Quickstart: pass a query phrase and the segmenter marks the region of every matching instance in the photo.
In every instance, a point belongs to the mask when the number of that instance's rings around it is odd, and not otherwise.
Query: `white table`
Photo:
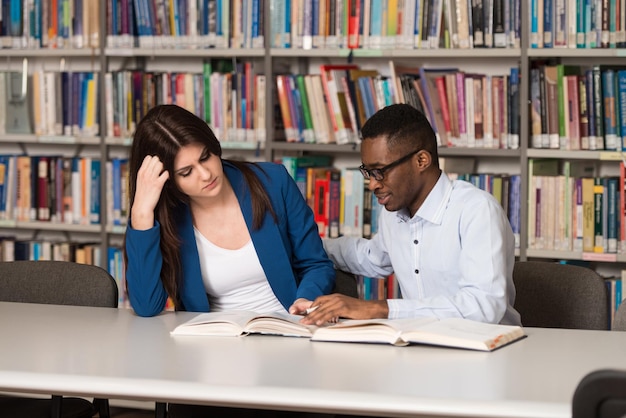
[[[569,417],[573,392],[580,379],[594,369],[614,367],[626,369],[626,332],[526,329],[529,337],[491,353],[422,346],[396,347],[385,345],[312,342],[306,339],[266,336],[252,336],[237,338],[191,337],[171,337],[169,333],[176,325],[192,317],[192,313],[168,313],[152,318],[137,317],[131,310],[9,303],[0,302],[0,391],[89,396],[146,401],[158,401],[387,416],[486,417]]]

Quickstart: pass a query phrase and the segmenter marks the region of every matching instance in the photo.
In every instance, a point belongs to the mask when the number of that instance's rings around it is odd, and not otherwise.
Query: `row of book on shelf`
[[[103,174],[100,158],[80,157],[10,155],[0,155],[0,220],[21,221],[40,221],[67,224],[101,224],[101,176],[106,174],[107,194],[106,208],[108,223],[112,225],[125,225],[128,205],[127,185],[128,181],[128,159],[114,158],[106,162]]]
[[[367,119],[380,109],[393,103],[408,103],[420,110],[426,115],[435,131],[439,146],[456,147],[498,148],[519,149],[520,119],[519,68],[511,68],[510,73],[499,76],[466,73],[455,68],[401,67],[389,61],[390,76],[382,76],[377,69],[361,69],[356,64],[340,65],[320,65],[320,74],[280,74],[275,77],[281,118],[287,142],[332,143],[342,144],[359,142],[361,128]]]
[[[626,148],[626,66],[617,66],[599,65],[587,66],[544,63],[540,63],[530,69],[530,94],[531,142],[532,148],[546,148],[570,150],[611,150],[620,151]]]
[[[257,142],[262,144],[265,140],[265,76],[261,74],[256,75],[251,62],[239,63],[233,66],[231,61],[223,60],[213,62],[209,60],[204,63],[203,73],[157,73],[138,71],[124,71],[105,74],[107,114],[106,127],[110,137],[129,137],[133,132],[136,124],[150,108],[158,104],[176,104],[189,110],[209,123],[220,141]]]
[[[0,48],[98,48],[100,44],[100,5],[98,0],[80,0],[76,1],[64,0],[3,0],[0,15]]]
[[[267,1],[261,0],[217,0],[197,1],[175,0],[113,0],[107,2],[107,47],[174,48],[263,48],[265,44],[265,29],[264,14]]]
[[[368,182],[356,167],[348,167],[338,168],[331,166],[331,157],[323,155],[306,155],[304,156],[283,156],[280,160],[295,181],[314,214],[320,236],[334,238],[341,236],[350,236],[370,238],[377,233],[377,221],[382,208],[368,186]],[[456,173],[449,172],[449,178],[469,181],[477,187],[490,193],[500,202],[507,215],[516,238],[516,246],[519,247],[520,232],[520,195],[521,179],[519,175]],[[456,165],[448,160],[447,169],[454,170]],[[457,162],[456,167],[461,169],[461,164]],[[462,167],[469,167],[466,163]]]
[[[584,1],[574,0],[530,0],[530,48],[626,48],[626,12],[623,3],[598,0],[588,0]]]
[[[582,252],[590,258],[608,256],[626,252],[626,209],[625,180],[626,170],[623,162],[620,163],[620,176],[597,176],[594,162],[582,162],[560,161],[548,159],[530,159],[529,164],[529,204],[528,239],[530,249],[538,249]]]
[[[332,0],[328,1],[302,0],[281,1],[275,0],[271,2],[271,47],[308,49],[317,48],[356,48],[379,49],[391,48],[402,49],[475,48],[488,47],[505,48],[520,47],[520,0],[433,0],[399,1],[367,0],[345,1]]]
[[[265,0],[216,0],[198,1],[176,0],[106,0],[106,46],[114,48],[129,48],[133,47],[150,48],[211,48],[264,48],[264,14]],[[3,0],[0,18],[0,46],[6,48],[99,48],[102,34],[100,23],[101,8],[99,0]]]
[[[28,76],[27,92],[19,109],[23,117],[13,118],[7,113],[15,107],[13,78],[17,76],[20,81],[23,74],[14,72],[0,72],[0,103],[6,103],[6,112],[0,112],[0,133],[34,134],[45,137],[72,136],[92,137],[99,135],[101,125],[109,137],[130,138],[138,121],[156,104],[176,104],[187,109],[208,122],[221,141],[265,142],[265,75],[255,73],[250,62],[232,64],[230,60],[206,60],[202,73],[125,71],[107,72],[104,78],[104,93],[99,92],[96,74],[89,72],[53,72],[37,70]],[[100,94],[105,94],[105,121],[100,120]]]
[[[454,68],[400,67],[389,61],[390,76],[383,76],[375,69],[361,69],[355,65],[322,65],[319,74],[279,74],[275,76],[278,110],[275,114],[287,142],[334,143],[342,144],[359,142],[360,129],[366,120],[378,110],[392,103],[408,103],[421,110],[431,122],[441,147],[519,148],[519,69],[512,68],[509,74],[498,76],[465,73]],[[135,70],[109,72],[104,75],[104,92],[99,92],[96,74],[89,72],[51,72],[36,70],[30,75],[26,96],[19,108],[21,117],[12,117],[16,104],[12,94],[14,76],[21,80],[22,73],[0,72],[0,103],[6,103],[6,111],[0,114],[0,133],[35,134],[41,136],[97,136],[102,126],[109,137],[129,138],[138,122],[154,105],[173,103],[185,108],[207,121],[221,141],[253,142],[262,143],[266,140],[265,76],[257,73],[251,62],[234,63],[230,60],[205,60],[202,73],[150,72]],[[100,121],[100,99],[104,93],[105,121]]]
[[[101,244],[93,242],[72,242],[40,238],[26,239],[5,235],[0,237],[0,261],[5,262],[24,260],[43,261],[61,261],[95,265],[107,270],[115,279],[118,285],[120,304],[126,301],[124,277],[125,271],[122,248],[114,246],[107,247],[104,254]]]
[[[169,0],[108,0],[106,4],[106,43],[107,47],[178,48],[264,48],[266,23],[270,24],[270,46],[274,48],[358,48],[379,49],[388,48],[425,49],[441,48],[520,47],[520,0],[428,0],[408,1],[358,0],[354,1],[332,0],[323,1],[311,0],[212,0],[203,1]],[[100,3],[96,0],[4,0],[1,19],[0,36],[2,48],[98,48],[102,34],[100,26]],[[270,7],[271,22],[264,22],[265,7]]]

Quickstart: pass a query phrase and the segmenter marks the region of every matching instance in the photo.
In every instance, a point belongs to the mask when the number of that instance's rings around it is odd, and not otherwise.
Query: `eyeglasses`
[[[377,181],[382,181],[386,172],[399,165],[407,161],[414,155],[421,151],[423,149],[418,149],[383,167],[374,169],[368,169],[363,165],[360,166],[359,169],[364,178],[367,179],[373,178]]]

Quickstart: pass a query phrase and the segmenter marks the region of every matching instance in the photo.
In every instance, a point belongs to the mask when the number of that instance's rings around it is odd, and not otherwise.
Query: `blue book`
[[[101,192],[100,181],[101,171],[101,160],[95,158],[91,159],[90,176],[90,195],[89,223],[94,224],[100,224]]]
[[[22,0],[11,0],[10,5],[10,19],[9,32],[10,36],[14,37],[21,38],[23,34],[22,20],[23,8],[23,4]]]
[[[618,150],[617,135],[617,131],[616,108],[615,104],[616,100],[615,93],[615,71],[612,69],[606,69],[601,71],[603,107],[605,140],[605,150]]]
[[[291,1],[285,1],[284,14],[284,21],[283,44],[284,48],[291,48]],[[282,1],[278,0],[276,1]]]
[[[616,177],[611,177],[606,179],[607,191],[606,219],[607,225],[606,232],[607,230],[607,244],[604,250],[608,253],[617,253],[618,242],[619,240],[618,228],[619,206],[618,187],[619,179]]]
[[[619,133],[621,137],[621,140],[617,140],[619,144],[621,141],[621,149],[626,151],[626,69],[622,70],[617,70],[617,92],[618,118],[617,117],[618,123]]]
[[[264,18],[263,16],[259,16],[260,10],[260,3],[259,5],[260,0],[252,0],[252,14],[251,31],[251,35],[253,42],[252,46],[255,47],[254,40],[260,38],[258,37],[263,36],[259,29],[260,25],[259,24],[260,20]],[[261,47],[263,45],[258,45]]]
[[[113,225],[119,225],[123,224],[122,219],[122,208],[121,203],[122,195],[122,182],[125,181],[122,177],[121,172],[121,166],[122,160],[118,158],[114,158],[112,161],[112,192],[113,203],[112,201],[113,212],[112,210],[113,219],[111,220]]]
[[[586,0],[576,0],[576,48],[586,48],[586,22],[590,18],[585,11],[585,6],[584,4]]]
[[[519,249],[520,245],[521,220],[520,216],[521,200],[521,175],[511,175],[509,183],[509,194],[508,217],[515,239],[515,247]]]
[[[31,20],[31,35],[33,39],[32,44],[36,49],[42,46],[42,9],[41,0],[34,0],[34,10],[32,11],[30,16]],[[80,1],[76,0],[74,1]]]
[[[138,36],[145,36],[147,28],[146,15],[142,9],[143,0],[132,0],[132,2],[134,9],[135,24],[137,31]]]
[[[370,48],[380,48],[382,40],[382,17],[383,13],[382,4],[382,0],[371,0],[370,13],[370,22],[369,45]]]
[[[554,26],[553,22],[554,12],[554,7],[553,0],[544,0],[543,21],[544,25],[543,32],[543,48],[554,48]]]
[[[288,82],[288,97],[290,112],[294,125],[297,129],[298,133],[297,142],[304,142],[304,126],[302,106],[301,97],[299,92],[296,87],[295,76],[291,74],[287,76]]]
[[[224,25],[222,20],[223,12],[223,1],[228,1],[226,0],[216,0],[216,35],[218,39],[222,38],[224,35]]]
[[[318,40],[320,35],[319,30],[319,22],[320,18],[319,13],[319,0],[308,0],[305,4],[304,25],[305,29],[304,35],[306,36],[310,35],[311,39],[309,44],[304,43],[304,48],[307,49],[318,47]],[[307,28],[310,28],[310,34],[306,30]],[[311,13],[307,17],[307,12]]]
[[[585,71],[585,85],[587,105],[588,120],[588,124],[589,148],[587,149],[593,150],[597,149],[596,143],[597,145],[596,135],[597,135],[595,110],[594,99],[594,86],[593,71],[589,69]]]
[[[363,102],[365,114],[365,118],[368,119],[377,111],[374,104],[373,93],[370,86],[371,79],[367,77],[361,77],[357,79],[358,88],[360,89],[361,95]]]
[[[7,195],[8,182],[10,181],[9,176],[9,157],[6,155],[0,155],[0,219],[6,219]]]

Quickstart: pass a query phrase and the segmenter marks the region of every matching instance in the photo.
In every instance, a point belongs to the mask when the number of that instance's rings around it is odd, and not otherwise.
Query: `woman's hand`
[[[137,173],[137,180],[135,196],[133,206],[131,209],[131,221],[133,229],[140,230],[146,230],[152,228],[154,224],[154,212],[164,186],[169,177],[169,173],[163,169],[163,164],[158,157],[148,155],[144,159]]]
[[[306,314],[307,310],[311,307],[312,303],[311,301],[304,298],[299,298],[293,303],[289,309],[289,313],[293,315],[302,315]]]

